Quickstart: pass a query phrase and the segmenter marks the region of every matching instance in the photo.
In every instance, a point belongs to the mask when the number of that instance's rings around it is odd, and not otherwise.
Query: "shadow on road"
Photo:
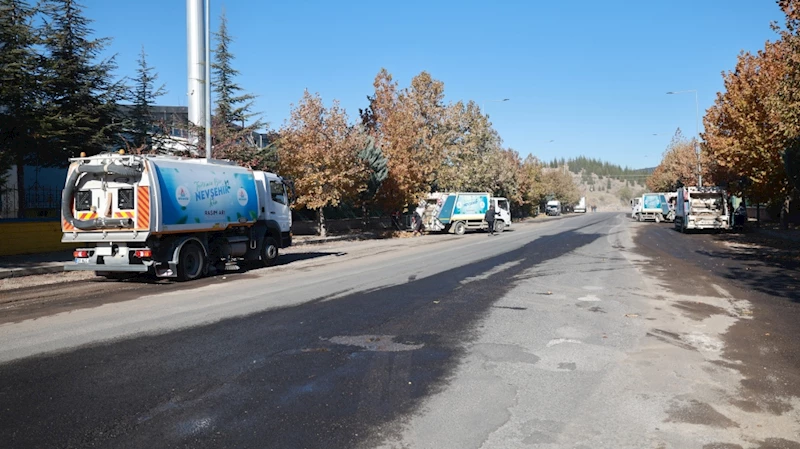
[[[425,398],[445,387],[485,315],[511,289],[531,274],[525,271],[594,242],[605,235],[570,231],[540,238],[515,250],[424,278],[410,278],[407,283],[347,295],[325,296],[313,301],[169,333],[131,338],[0,365],[0,396],[5,404],[0,410],[0,439],[12,447],[82,447],[111,445],[129,447],[373,447],[387,435],[376,430],[416,410]],[[336,253],[313,253],[289,255],[286,264]],[[479,280],[480,276],[503,264],[511,267]],[[267,305],[274,294],[258,291]],[[331,283],[328,294],[347,287]]]

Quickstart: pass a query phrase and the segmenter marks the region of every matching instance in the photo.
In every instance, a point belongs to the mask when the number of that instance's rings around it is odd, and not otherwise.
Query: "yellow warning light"
[[[86,153],[85,152],[81,152],[80,155],[81,158],[86,157]]]
[[[123,149],[121,149],[117,152],[121,155],[125,154],[125,150]]]

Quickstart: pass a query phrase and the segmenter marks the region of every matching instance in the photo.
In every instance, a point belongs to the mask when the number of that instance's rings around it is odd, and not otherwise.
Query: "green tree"
[[[623,203],[629,203],[630,201],[633,197],[633,193],[627,184],[619,190],[617,194],[620,199]]]
[[[366,181],[366,185],[360,193],[360,203],[361,203],[365,228],[369,226],[369,222],[374,201],[377,194],[381,186],[388,176],[388,161],[379,147],[375,145],[375,139],[367,134],[363,127],[358,127],[356,132],[362,135],[363,148],[358,152],[357,157],[364,165],[367,173]]]
[[[152,152],[154,140],[158,141],[158,135],[154,131],[154,120],[151,113],[151,109],[155,104],[156,99],[166,93],[164,85],[156,86],[158,76],[147,63],[144,48],[142,47],[133,88],[129,92],[132,104],[128,130],[131,135],[131,145],[139,152]]]
[[[98,60],[100,54],[111,41],[107,38],[92,39],[91,21],[82,15],[82,6],[74,0],[42,0],[42,6],[45,22],[43,31],[44,65],[44,76],[40,86],[43,92],[42,131],[36,156],[42,165],[63,166],[69,157],[77,157],[82,151],[91,155],[110,149],[123,143],[117,102],[124,98],[126,89],[122,82],[113,80],[112,72],[116,67],[114,57]]]
[[[214,33],[217,43],[212,64],[212,85],[215,96],[216,109],[212,121],[213,157],[221,159],[229,159],[254,168],[263,168],[256,165],[264,159],[263,150],[257,147],[252,137],[255,132],[265,126],[256,112],[252,112],[254,95],[243,92],[243,88],[235,80],[239,73],[233,66],[234,56],[230,48],[233,43],[233,37],[229,34],[227,18],[223,9],[218,32]]]
[[[38,42],[37,32],[32,23],[36,12],[23,1],[17,0],[0,0],[0,186],[5,186],[6,174],[12,165],[16,163],[19,215],[24,217],[25,201],[24,165],[34,160],[31,149],[35,147],[35,135],[39,128],[37,109],[37,79],[38,63],[35,48]]]
[[[800,191],[800,138],[796,138],[791,140],[782,155],[787,176],[796,191]]]

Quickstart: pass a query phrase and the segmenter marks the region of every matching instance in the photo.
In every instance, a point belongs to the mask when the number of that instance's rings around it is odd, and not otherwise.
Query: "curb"
[[[14,268],[0,271],[0,280],[4,279],[15,278],[34,275],[50,274],[64,271],[64,263],[60,264],[27,268]]]
[[[61,262],[50,262],[45,265],[25,268],[18,268],[0,269],[0,280],[14,278],[36,275],[50,274],[54,273],[65,272],[64,267],[69,261]],[[359,240],[372,239],[376,237],[374,234],[356,234],[352,235],[333,236],[324,238],[319,238],[305,239],[293,242],[292,246],[300,246],[350,240],[354,241]]]

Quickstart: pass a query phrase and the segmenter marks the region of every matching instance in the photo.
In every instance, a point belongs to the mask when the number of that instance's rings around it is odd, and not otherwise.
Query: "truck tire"
[[[260,256],[261,260],[261,264],[265,267],[274,265],[278,257],[278,245],[275,239],[271,237],[265,237],[265,238],[261,246]]]
[[[177,269],[177,277],[179,281],[190,281],[198,278],[203,275],[206,262],[202,248],[197,243],[191,242],[183,246],[180,251]]]
[[[655,223],[660,223],[663,219],[662,215],[660,214],[656,214],[655,217]]]
[[[464,235],[466,231],[466,226],[464,222],[459,221],[453,225],[453,230],[454,234],[459,235]]]
[[[496,220],[495,223],[494,227],[495,232],[500,233],[502,233],[504,231],[505,227],[505,222],[502,220]]]
[[[642,222],[643,220],[642,214],[640,213],[638,213],[636,218],[638,222]]]

